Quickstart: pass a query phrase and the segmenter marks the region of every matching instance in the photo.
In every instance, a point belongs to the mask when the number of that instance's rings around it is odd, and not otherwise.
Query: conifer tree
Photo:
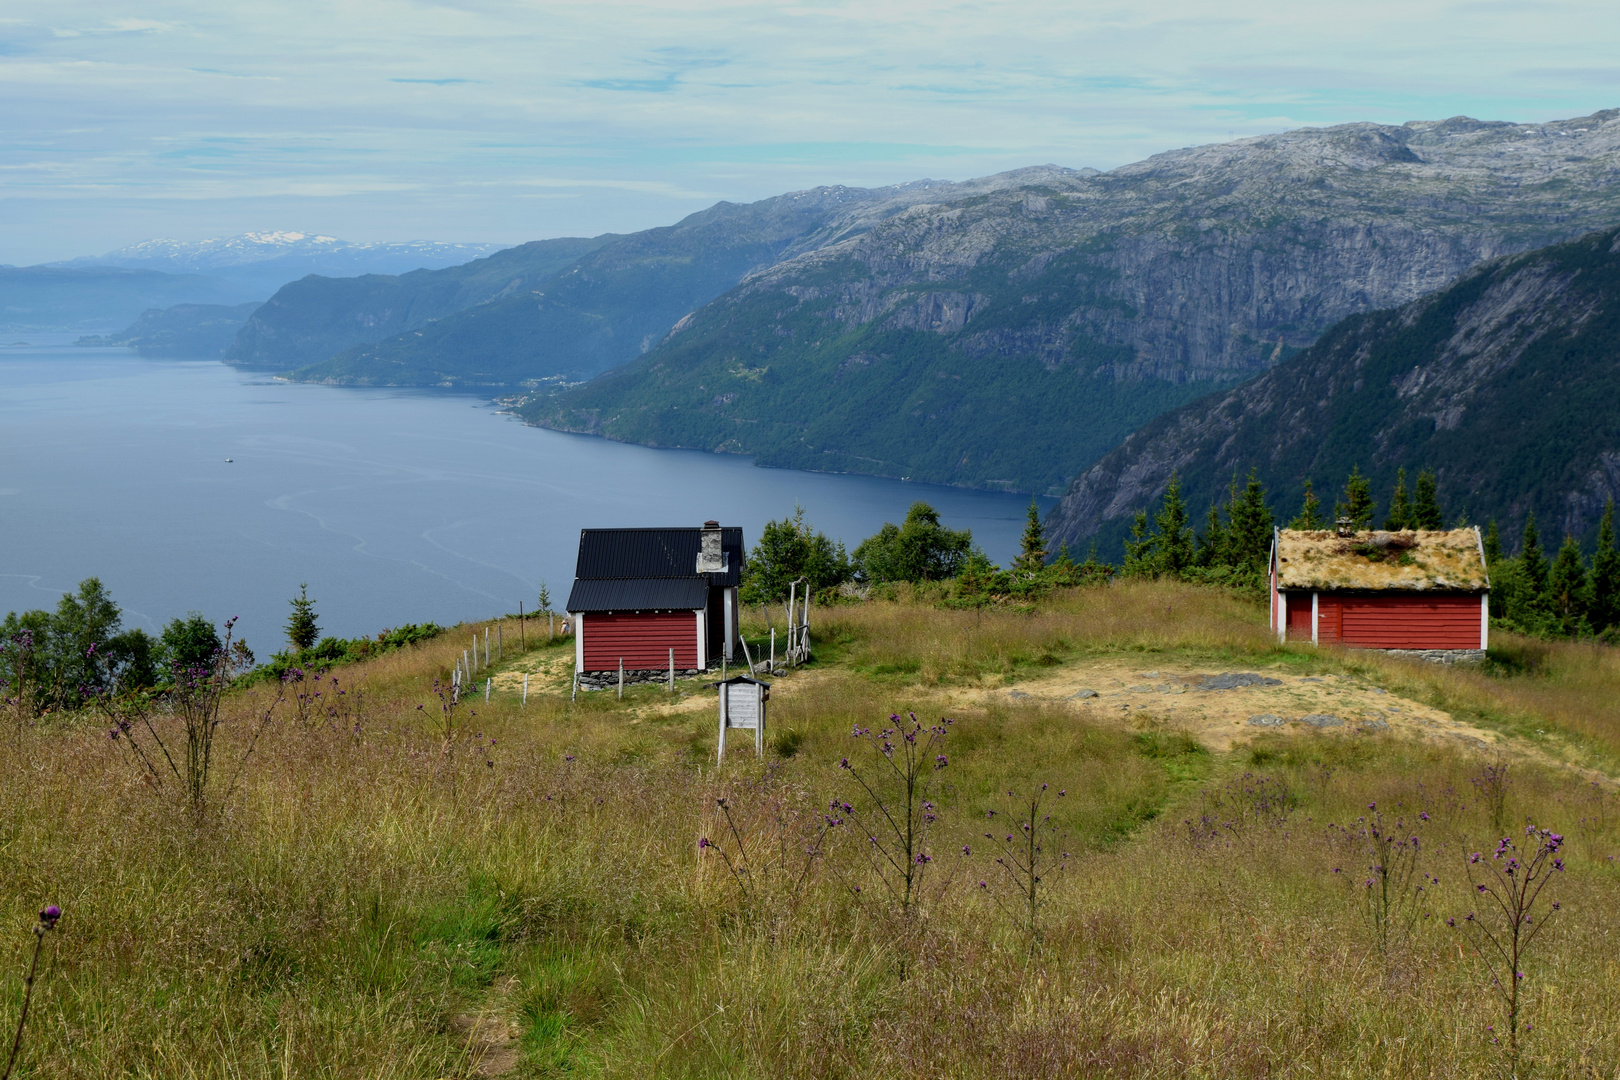
[[[1289,528],[1297,530],[1319,530],[1327,527],[1327,523],[1322,516],[1320,502],[1314,493],[1311,480],[1307,479],[1304,483],[1304,491],[1302,507],[1297,515],[1289,524]]]
[[[1067,544],[1062,544],[1059,553],[1050,565],[1049,570],[1054,584],[1069,586],[1080,584],[1080,577],[1079,568],[1072,558]]]
[[[1552,612],[1564,634],[1573,636],[1581,632],[1584,620],[1587,594],[1587,573],[1578,541],[1567,535],[1550,570],[1549,597]]]
[[[1021,539],[1021,554],[1013,561],[1012,570],[1015,575],[1027,578],[1033,577],[1044,568],[1047,552],[1045,545],[1044,529],[1041,522],[1039,508],[1036,500],[1033,496],[1027,512],[1026,526]]]
[[[1220,508],[1217,503],[1212,502],[1209,509],[1204,533],[1200,539],[1197,560],[1199,566],[1212,567],[1224,564],[1227,557],[1227,530],[1222,520]]]
[[[1547,561],[1541,549],[1533,511],[1528,515],[1523,535],[1520,559],[1526,579],[1530,587],[1533,600],[1538,606],[1545,607],[1547,595],[1549,570]]]
[[[1614,518],[1615,503],[1611,498],[1607,504],[1599,526],[1596,549],[1592,561],[1589,617],[1593,630],[1599,632],[1620,624],[1620,550],[1616,549]]]
[[[1158,538],[1149,532],[1149,518],[1146,510],[1139,510],[1133,518],[1128,539],[1124,540],[1123,576],[1145,578],[1155,576],[1156,568],[1155,552]]]
[[[1177,474],[1173,472],[1161,501],[1161,507],[1154,520],[1158,533],[1157,570],[1160,575],[1179,579],[1194,563],[1194,545],[1185,503],[1181,496],[1181,484]]]
[[[289,643],[294,651],[302,651],[314,647],[319,637],[319,629],[314,609],[315,602],[307,598],[307,583],[300,583],[300,596],[290,601],[293,610],[286,625],[286,632]]]
[[[1242,491],[1238,492],[1235,481],[1231,490],[1231,498],[1227,506],[1226,561],[1233,566],[1258,570],[1264,567],[1269,556],[1275,518],[1266,501],[1264,488],[1258,479],[1256,470],[1251,468]]]
[[[1502,558],[1502,550],[1498,526],[1496,520],[1492,519],[1483,539],[1484,556],[1488,565],[1493,564]]]
[[[1412,528],[1412,508],[1409,498],[1406,482],[1406,473],[1404,468],[1399,468],[1397,475],[1397,482],[1392,497],[1384,528],[1391,531],[1399,531]]]
[[[1335,507],[1335,518],[1349,520],[1352,531],[1362,531],[1370,528],[1375,511],[1375,506],[1370,493],[1370,482],[1360,473],[1359,466],[1355,466],[1346,483],[1344,500]]]
[[[540,615],[546,615],[550,613],[552,601],[547,584],[543,579],[540,584],[538,596],[538,611]]]
[[[1436,477],[1432,471],[1425,469],[1418,474],[1409,519],[1411,528],[1430,530],[1444,529],[1444,517],[1438,498]]]

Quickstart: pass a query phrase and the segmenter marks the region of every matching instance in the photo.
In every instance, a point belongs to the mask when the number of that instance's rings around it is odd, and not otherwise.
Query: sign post
[[[723,762],[728,729],[753,730],[756,754],[763,758],[766,718],[766,704],[769,699],[770,684],[745,676],[737,676],[714,684],[718,690],[719,720],[718,760]]]

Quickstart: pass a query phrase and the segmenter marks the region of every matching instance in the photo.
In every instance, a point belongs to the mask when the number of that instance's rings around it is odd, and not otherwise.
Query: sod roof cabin
[[[566,607],[575,624],[576,671],[582,673],[624,670],[642,672],[667,670],[672,656],[677,671],[704,670],[732,657],[738,633],[737,591],[744,562],[743,530],[709,521],[699,528],[582,529],[575,579]]]
[[[1480,656],[1488,643],[1488,576],[1481,538],[1476,527],[1450,530],[1342,531],[1275,530],[1270,564],[1271,626],[1281,639],[1387,650],[1422,652],[1442,661]]]

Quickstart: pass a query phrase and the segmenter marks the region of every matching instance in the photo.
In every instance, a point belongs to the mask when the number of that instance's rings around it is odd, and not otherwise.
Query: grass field
[[[487,706],[479,694],[448,716],[433,688],[460,654],[466,629],[335,673],[319,701],[283,702],[227,798],[243,734],[276,693],[263,685],[228,698],[205,818],[144,779],[94,716],[7,726],[0,789],[0,1035],[14,1030],[37,909],[56,902],[66,913],[47,941],[16,1075],[35,1077],[711,1077],[1506,1076],[1506,1018],[1466,914],[1486,911],[1465,857],[1534,822],[1566,837],[1536,917],[1561,905],[1524,963],[1520,1076],[1620,1077],[1620,666],[1613,649],[1504,640],[1481,671],[1275,644],[1260,609],[1218,592],[1141,583],[1057,595],[1030,611],[944,611],[909,597],[818,612],[815,663],[773,680],[767,761],[734,750],[716,767],[713,692],[702,682],[567,696],[571,641],[507,648]],[[871,738],[908,712],[948,731],[924,757],[914,903],[896,897],[873,862],[872,834],[887,840],[883,812],[906,819]],[[1392,835],[1420,837],[1413,872],[1439,878],[1377,918],[1364,883],[1381,862],[1356,835],[1376,814]],[[1034,910],[997,859],[1041,785],[1042,871]],[[1315,707],[1340,709],[1341,727],[1247,726],[1247,710]],[[1259,672],[1277,684],[1201,693],[1196,673]]]

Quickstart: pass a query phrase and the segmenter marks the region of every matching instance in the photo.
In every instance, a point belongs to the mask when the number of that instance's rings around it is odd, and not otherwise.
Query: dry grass
[[[1110,650],[1357,666],[1502,717],[1608,746],[1602,721],[1620,677],[1607,653],[1523,646],[1517,675],[1450,672],[1276,646],[1252,607],[1212,592],[1143,585],[1065,595],[1033,612],[944,612],[898,601],[822,611],[819,666],[779,681],[771,722],[795,750],[764,769],[744,753],[716,770],[709,710],[671,708],[658,688],[585,695],[572,707],[555,686],[521,710],[511,694],[461,710],[462,737],[449,755],[430,729],[431,684],[460,654],[459,634],[340,673],[360,701],[360,727],[275,725],[236,799],[201,829],[138,780],[92,723],[10,733],[0,765],[0,1025],[16,1015],[16,982],[33,910],[51,900],[67,909],[31,1018],[22,1075],[41,1077],[443,1077],[479,1074],[463,1016],[491,1009],[522,1030],[516,1075],[739,1077],[1481,1076],[1503,1063],[1488,1026],[1501,1025],[1467,938],[1430,917],[1390,955],[1380,954],[1356,901],[1358,863],[1326,827],[1379,806],[1408,818],[1420,810],[1437,917],[1471,909],[1461,852],[1486,845],[1490,828],[1475,785],[1482,763],[1455,752],[1386,739],[1268,738],[1221,756],[1182,738],[1078,722],[1073,712],[1034,705],[974,709],[955,715],[924,906],[907,918],[882,901],[850,836],[834,834],[806,876],[796,870],[829,798],[854,798],[837,758],[850,752],[849,728],[909,707],[931,717],[952,686]],[[1507,812],[1566,832],[1570,867],[1557,886],[1564,910],[1530,967],[1533,1068],[1545,1076],[1615,1076],[1620,1068],[1620,967],[1611,938],[1620,895],[1620,797],[1565,770],[1515,765]],[[1053,804],[1072,865],[1049,880],[1040,950],[978,885],[993,869],[977,843],[996,793],[1045,781],[1068,794]],[[696,844],[703,835],[734,844],[714,799],[727,797],[752,871],[745,887]],[[1293,810],[1284,821],[1243,814],[1245,772],[1290,788]]]

